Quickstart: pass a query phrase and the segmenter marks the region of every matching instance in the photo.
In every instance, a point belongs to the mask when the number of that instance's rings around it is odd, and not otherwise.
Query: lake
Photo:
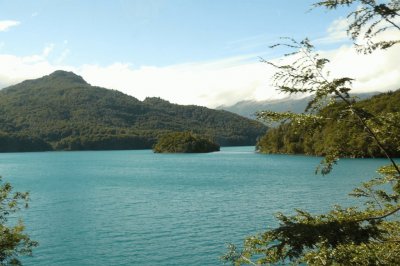
[[[227,243],[241,244],[245,236],[260,232],[277,224],[273,214],[280,212],[291,214],[294,208],[303,208],[317,213],[326,210],[336,202],[347,206],[352,202],[347,195],[357,184],[372,177],[377,167],[387,162],[382,159],[342,159],[329,176],[314,175],[314,171],[321,159],[317,157],[277,155],[265,155],[254,153],[254,147],[227,147],[216,153],[202,154],[154,154],[151,150],[125,151],[49,152],[37,153],[0,153],[0,173],[6,181],[10,181],[18,191],[31,191],[30,209],[22,211],[28,234],[41,245],[34,251],[34,257],[23,259],[24,265],[221,265],[219,258],[226,250]]]

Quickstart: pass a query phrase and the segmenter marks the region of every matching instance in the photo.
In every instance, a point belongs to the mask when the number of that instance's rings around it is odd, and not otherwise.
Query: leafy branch
[[[2,183],[1,176],[0,178],[0,265],[21,265],[21,261],[18,259],[19,255],[32,255],[32,249],[39,244],[35,241],[31,240],[29,236],[23,232],[25,228],[21,220],[14,226],[9,225],[9,216],[17,212],[22,208],[28,208],[29,193],[25,192],[13,192],[13,188],[9,182]]]
[[[356,42],[361,38],[366,43],[363,45],[356,45],[358,51],[366,53],[371,53],[378,49],[387,49],[395,45],[400,43],[400,40],[392,40],[374,41],[374,38],[378,36],[382,33],[389,30],[394,29],[400,30],[400,26],[397,23],[400,16],[400,1],[396,0],[387,1],[383,4],[381,1],[369,0],[329,0],[317,2],[313,6],[314,8],[318,8],[322,7],[330,10],[345,6],[348,7],[357,5],[356,9],[348,14],[347,18],[351,21],[348,27],[347,32],[351,39]]]
[[[330,112],[323,108],[328,106],[335,107],[347,118],[354,117],[354,120],[375,143],[391,164],[378,170],[381,177],[363,183],[362,187],[356,188],[351,195],[358,198],[367,198],[363,208],[359,207],[343,208],[339,206],[324,214],[314,215],[302,210],[296,210],[296,215],[286,216],[281,213],[277,215],[279,227],[245,239],[243,249],[239,252],[234,245],[229,245],[229,251],[222,259],[237,265],[246,264],[259,265],[290,262],[294,264],[305,263],[315,265],[394,265],[400,261],[400,223],[397,218],[400,208],[400,170],[389,151],[388,140],[397,140],[393,129],[397,127],[400,113],[388,113],[386,118],[366,111],[349,96],[353,79],[348,77],[331,78],[325,67],[330,61],[320,57],[308,39],[299,42],[290,38],[285,38],[285,42],[272,47],[282,46],[295,51],[286,54],[282,63],[262,60],[277,69],[272,80],[279,91],[286,93],[307,93],[314,96],[306,108],[305,114],[279,113],[264,111],[258,113],[258,118],[266,120],[284,120],[295,128],[304,127],[316,130],[326,119],[336,119],[341,124],[341,117],[330,117]],[[329,9],[335,9],[341,6],[359,5],[348,17],[353,19],[348,28],[348,32],[353,41],[364,39],[368,44],[362,48],[369,53],[377,49],[387,49],[400,42],[400,40],[372,42],[372,38],[390,29],[400,30],[396,23],[399,16],[400,1],[396,0],[387,1],[383,4],[370,0],[331,0],[317,2],[313,7],[325,7]],[[345,152],[339,146],[327,151],[320,170],[323,175],[329,173],[339,157],[344,156]],[[393,148],[400,151],[400,144]]]

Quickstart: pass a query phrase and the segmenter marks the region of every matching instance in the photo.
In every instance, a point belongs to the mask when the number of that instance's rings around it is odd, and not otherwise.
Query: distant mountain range
[[[265,110],[269,110],[279,112],[291,111],[295,113],[300,113],[304,111],[307,105],[311,98],[311,96],[298,99],[289,97],[283,99],[273,100],[255,101],[251,100],[247,101],[241,101],[235,104],[228,106],[220,106],[215,109],[229,111],[240,115],[249,118],[254,119],[256,118],[255,113],[259,111]],[[351,95],[357,97],[361,100],[367,99],[375,95],[379,94],[379,92],[373,92],[369,93],[356,93]]]
[[[118,91],[92,86],[81,77],[71,72],[58,71],[38,79],[30,80],[0,90],[0,151],[81,150],[138,149],[151,148],[159,136],[167,132],[180,131],[190,131],[196,134],[207,136],[221,145],[255,145],[257,137],[264,134],[267,128],[259,122],[222,110],[215,110],[193,105],[185,106],[170,103],[159,98],[148,98],[142,101]]]

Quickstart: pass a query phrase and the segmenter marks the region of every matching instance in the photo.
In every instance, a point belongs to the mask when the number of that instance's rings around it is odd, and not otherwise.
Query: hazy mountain
[[[239,115],[250,118],[255,119],[255,112],[263,110],[269,110],[279,112],[291,111],[296,113],[300,113],[304,111],[307,105],[311,98],[311,96],[298,99],[289,97],[282,99],[275,100],[255,101],[241,101],[233,105],[229,106],[220,106],[215,109],[230,111]],[[380,93],[378,92],[372,92],[370,93],[357,93],[351,95],[358,97],[360,100],[369,98],[375,95]]]
[[[158,98],[148,98],[142,101],[118,91],[92,86],[81,77],[71,72],[57,71],[47,76],[33,80],[28,80],[0,91],[0,151],[60,150],[103,149],[128,149],[151,148],[158,136],[166,132],[177,131],[190,131],[194,133],[208,136],[221,145],[252,145],[256,143],[256,138],[266,131],[266,127],[257,122],[223,110],[215,110],[197,106],[184,106],[170,103]]]

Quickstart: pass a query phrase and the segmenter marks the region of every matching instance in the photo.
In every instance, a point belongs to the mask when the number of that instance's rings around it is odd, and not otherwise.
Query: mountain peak
[[[65,89],[77,87],[85,87],[91,85],[85,81],[82,77],[72,72],[62,70],[58,70],[50,74],[37,79],[26,80],[20,83],[3,89],[4,91],[15,90],[20,90],[40,88],[52,88]]]
[[[42,78],[53,80],[55,80],[69,82],[81,84],[86,85],[88,85],[88,83],[80,76],[70,71],[58,70],[57,70],[50,74]]]
[[[57,71],[41,78],[25,81],[0,91],[0,142],[8,145],[0,145],[0,151],[69,150],[143,149],[152,147],[158,137],[168,132],[192,132],[209,137],[221,145],[254,145],[258,136],[265,134],[266,129],[264,125],[228,112],[223,112],[201,107],[172,104],[159,98],[148,98],[143,102],[131,96],[116,91],[89,85],[79,76],[71,72]]]

